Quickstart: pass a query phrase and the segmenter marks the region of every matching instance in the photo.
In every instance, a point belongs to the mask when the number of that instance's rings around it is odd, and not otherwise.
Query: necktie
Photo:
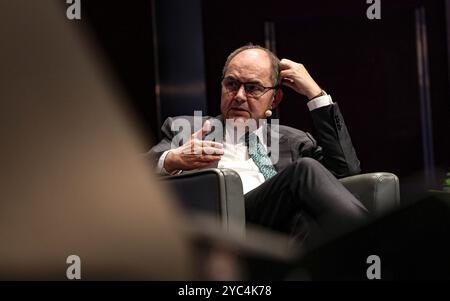
[[[252,159],[263,175],[266,180],[270,179],[272,177],[277,174],[277,173],[264,147],[260,142],[258,137],[254,133],[248,134],[248,132],[245,136],[246,145],[248,146],[248,150],[250,158]]]

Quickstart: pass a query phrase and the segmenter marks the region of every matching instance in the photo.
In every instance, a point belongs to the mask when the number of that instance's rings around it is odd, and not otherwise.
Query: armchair
[[[243,235],[245,231],[245,210],[242,183],[239,176],[235,171],[228,169],[212,168],[187,172],[174,176],[163,177],[161,180],[166,182],[181,202],[181,205],[189,211],[191,210],[212,213],[219,217],[222,224],[226,231],[231,231]],[[341,183],[361,201],[371,213],[377,216],[383,215],[399,206],[400,202],[399,187],[399,180],[395,174],[383,172],[357,175],[340,179]]]
[[[180,201],[182,207],[188,211],[198,211],[202,213],[211,213],[218,216],[225,230],[229,232],[234,232],[238,235],[243,235],[245,231],[245,210],[242,183],[238,173],[230,169],[209,168],[208,169],[183,172],[181,175],[162,177],[162,181],[166,182]]]

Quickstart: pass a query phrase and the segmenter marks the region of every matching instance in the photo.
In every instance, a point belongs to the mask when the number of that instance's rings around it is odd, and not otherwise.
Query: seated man
[[[236,50],[230,54],[224,66],[221,97],[221,114],[218,118],[225,128],[222,134],[214,142],[206,137],[214,120],[208,116],[203,117],[203,127],[179,145],[176,140],[177,132],[174,123],[182,117],[192,126],[194,118],[187,116],[167,119],[162,127],[164,139],[147,153],[157,166],[160,173],[172,174],[183,171],[211,167],[232,168],[241,176],[245,195],[246,221],[289,234],[309,247],[352,228],[365,221],[368,216],[367,209],[335,178],[350,176],[360,172],[359,164],[348,132],[337,104],[318,85],[308,73],[304,66],[287,59],[280,60],[269,50],[256,45],[247,45]],[[308,106],[317,130],[319,143],[308,133],[286,126],[274,126],[264,127],[266,119],[272,115],[272,110],[280,103],[282,96],[280,85],[286,86],[309,98]],[[257,129],[249,129],[248,120],[256,120]],[[245,124],[244,136],[237,129],[240,124]],[[249,145],[249,137],[253,137],[254,144]]]

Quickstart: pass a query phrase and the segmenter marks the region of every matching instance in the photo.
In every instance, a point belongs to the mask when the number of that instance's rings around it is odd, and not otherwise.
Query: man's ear
[[[272,103],[272,108],[276,108],[279,104],[281,101],[283,97],[283,93],[282,89],[277,89],[276,92],[275,96],[274,94],[274,99]]]

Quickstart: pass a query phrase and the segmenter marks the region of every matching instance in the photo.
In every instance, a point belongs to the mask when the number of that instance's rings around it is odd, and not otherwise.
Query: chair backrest
[[[216,215],[219,217],[224,227],[227,231],[232,231],[237,233],[244,234],[245,230],[245,208],[242,183],[238,173],[230,169],[224,169],[212,168],[197,171],[187,172],[176,176],[164,177],[161,179],[168,184],[183,207],[189,212],[194,213],[198,212]]]

